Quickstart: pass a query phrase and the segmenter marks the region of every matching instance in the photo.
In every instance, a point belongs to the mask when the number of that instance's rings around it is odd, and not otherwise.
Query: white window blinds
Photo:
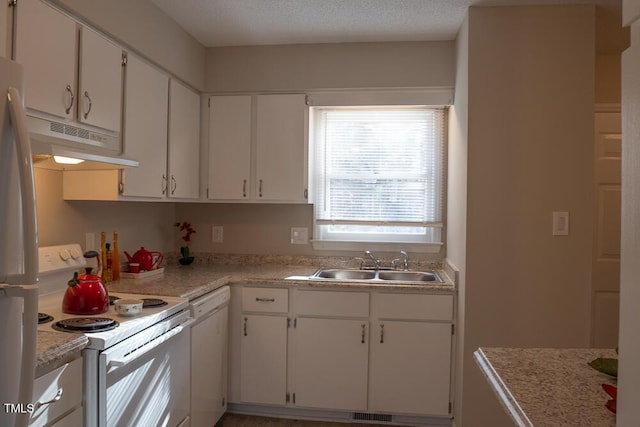
[[[421,107],[373,107],[341,108],[320,107],[313,109],[312,122],[315,153],[313,157],[313,199],[315,207],[316,238],[323,240],[356,241],[378,241],[440,243],[441,239],[445,133],[445,109]]]

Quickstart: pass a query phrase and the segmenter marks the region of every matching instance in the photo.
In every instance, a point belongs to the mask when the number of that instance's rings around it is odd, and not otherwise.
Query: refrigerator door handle
[[[26,116],[19,91],[13,87],[9,87],[7,93],[10,117],[15,136],[19,176],[22,193],[21,199],[22,203],[23,223],[24,231],[23,235],[24,241],[24,274],[9,275],[6,279],[6,283],[13,284],[36,284],[38,277],[38,252],[37,223],[34,180],[31,150],[26,123]]]

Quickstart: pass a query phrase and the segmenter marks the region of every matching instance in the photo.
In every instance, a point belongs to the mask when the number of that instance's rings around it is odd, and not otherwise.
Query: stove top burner
[[[59,331],[70,332],[78,332],[82,333],[87,332],[96,332],[107,331],[116,328],[119,324],[118,322],[112,319],[100,317],[78,317],[72,318],[64,319],[54,323],[51,327]]]
[[[54,320],[53,316],[50,315],[46,313],[40,313],[39,311],[38,316],[38,324],[42,324],[50,322]]]
[[[144,298],[142,299],[143,303],[143,308],[151,308],[164,306],[168,304],[167,302],[161,299],[157,298]]]

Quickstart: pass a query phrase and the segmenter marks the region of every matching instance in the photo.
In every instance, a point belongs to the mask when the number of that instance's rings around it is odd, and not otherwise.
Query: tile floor
[[[216,425],[216,427],[346,427],[350,426],[365,427],[380,427],[380,425],[356,423],[325,422],[289,419],[282,419],[266,417],[226,413]]]

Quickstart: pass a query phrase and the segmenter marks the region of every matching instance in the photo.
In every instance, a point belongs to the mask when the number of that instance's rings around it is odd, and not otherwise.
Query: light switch
[[[291,230],[291,244],[307,244],[308,242],[308,228],[304,227],[292,227]]]
[[[553,235],[556,236],[569,235],[569,212],[553,212]]]

